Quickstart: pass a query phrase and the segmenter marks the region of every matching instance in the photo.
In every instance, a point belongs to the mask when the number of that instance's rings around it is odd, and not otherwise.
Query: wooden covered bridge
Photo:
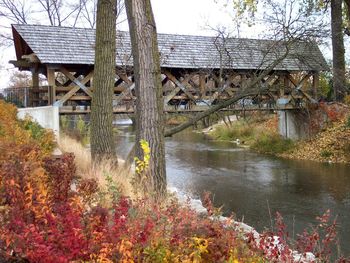
[[[303,106],[309,100],[317,97],[319,72],[329,69],[317,45],[295,41],[289,43],[265,40],[209,37],[199,36],[159,34],[158,38],[161,61],[162,78],[165,112],[186,112],[203,111],[211,105],[231,97],[246,87],[249,82],[273,63],[278,61],[272,71],[262,79],[259,86],[271,88],[269,94],[253,96],[230,106],[230,109],[292,109]],[[88,113],[94,88],[93,83],[95,31],[91,29],[45,26],[38,25],[12,25],[17,61],[9,61],[19,69],[32,72],[32,85],[26,94],[26,106],[59,105],[61,114],[78,113]],[[132,113],[134,109],[134,85],[130,39],[128,32],[118,32],[114,95],[114,113]],[[282,105],[275,102],[281,98],[286,102]],[[45,76],[42,82],[38,76]]]

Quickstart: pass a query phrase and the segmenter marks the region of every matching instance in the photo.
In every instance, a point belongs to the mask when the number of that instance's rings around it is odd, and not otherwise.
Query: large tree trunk
[[[344,96],[346,91],[345,80],[345,53],[344,46],[342,18],[343,17],[342,10],[342,0],[331,0],[331,21],[332,39],[333,61],[333,78],[334,100],[341,100]]]
[[[95,61],[93,85],[94,89],[92,101],[91,126],[91,153],[93,161],[98,161],[102,158],[106,157],[110,158],[114,158],[115,154],[115,145],[113,135],[113,129],[112,125],[113,117],[113,109],[112,102],[115,77],[115,67],[116,31],[116,0],[98,0],[97,7],[96,41],[95,52]]]
[[[149,176],[151,188],[157,196],[163,196],[166,192],[165,148],[164,143],[164,126],[161,76],[156,28],[151,5],[150,0],[129,0],[125,2],[130,32],[134,67],[135,87],[137,100],[136,101],[136,156],[141,159],[143,158],[143,153],[139,143],[143,139],[149,143],[150,149]]]

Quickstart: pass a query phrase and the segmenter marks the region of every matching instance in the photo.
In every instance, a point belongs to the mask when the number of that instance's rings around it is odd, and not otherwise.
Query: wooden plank
[[[131,92],[132,89],[134,89],[135,85],[136,84],[131,82],[127,88],[120,94],[117,97],[115,94],[113,101],[113,105],[115,106],[119,104],[122,99],[124,99],[125,96],[130,92]]]
[[[84,101],[88,100],[91,100],[92,98],[90,96],[82,95],[74,95],[70,97],[70,100],[86,100]],[[57,99],[60,99],[64,96],[57,96]]]
[[[162,86],[164,86],[168,81],[169,80],[167,76],[165,76],[165,77],[162,81]]]
[[[200,73],[199,76],[199,85],[200,93],[202,97],[205,96],[206,90],[205,75],[204,73]]]
[[[61,86],[65,86],[66,87],[72,84],[72,80],[71,79],[67,79],[65,83],[61,83]],[[78,78],[81,74],[80,72],[77,72],[73,74],[74,78]]]
[[[122,79],[125,83],[130,84],[134,83],[132,81],[132,79],[131,81],[125,73],[117,73],[117,74],[121,80]]]
[[[222,87],[217,90],[213,95],[213,101],[219,97],[223,92],[223,91],[227,91],[228,93],[230,92],[226,90],[229,86],[230,88],[230,84],[232,83],[230,78],[229,77]]]
[[[47,65],[47,77],[48,85],[50,86],[49,91],[49,100],[48,104],[51,105],[53,105],[54,104],[56,100],[55,95],[56,95],[55,86],[55,69],[51,68],[50,69]]]
[[[164,101],[164,105],[168,104],[168,102],[181,90],[181,86],[180,88],[178,84],[177,87],[170,92],[166,97],[165,95]],[[191,78],[193,76],[189,75],[187,76],[186,76],[184,80],[180,83],[183,85],[186,85]],[[171,78],[165,77],[169,79]]]
[[[75,78],[74,77],[68,70],[63,67],[60,68],[60,69],[62,73],[66,76],[74,83],[88,95],[91,97],[93,96],[91,91],[84,85],[87,81],[83,84],[82,82]],[[92,75],[93,74],[92,71],[84,78],[85,80],[88,76],[90,80],[90,78]]]
[[[194,101],[195,101],[195,99],[192,94],[188,92],[186,87],[178,80],[177,81],[176,77],[171,74],[170,71],[166,70],[164,70],[164,73],[169,79],[170,80],[180,88],[188,97],[189,98]]]
[[[81,87],[79,85],[74,87],[71,90],[65,94],[60,100],[55,103],[55,105],[60,106],[62,106],[64,102],[65,102],[73,96]],[[87,75],[86,75],[82,81],[79,83],[85,87],[84,85],[91,79],[93,75],[93,71],[92,71]],[[90,98],[92,94],[91,91],[89,91],[91,95],[90,94]],[[64,72],[61,73],[63,73],[68,77]],[[71,75],[69,71],[68,73]],[[65,69],[64,69],[65,71],[67,70]]]
[[[315,73],[313,73],[313,84],[312,82],[313,88],[314,97],[317,101],[318,98],[318,94],[319,82],[319,73],[317,72]]]

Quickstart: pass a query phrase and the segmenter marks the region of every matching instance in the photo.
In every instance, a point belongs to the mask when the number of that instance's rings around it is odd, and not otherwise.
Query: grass
[[[271,154],[279,154],[287,152],[293,149],[295,145],[294,142],[290,139],[286,139],[281,136],[281,135],[274,133],[275,134],[270,134],[262,133],[261,135],[256,138],[251,146],[251,148],[259,152]]]
[[[128,169],[124,167],[124,160],[118,159],[118,167],[115,167],[114,161],[108,160],[104,160],[97,165],[93,165],[91,159],[90,150],[82,145],[81,143],[74,139],[61,133],[58,145],[62,152],[69,152],[74,153],[75,157],[75,163],[77,171],[77,175],[82,179],[95,179],[97,182],[100,188],[108,188],[108,185],[111,180],[117,185],[119,192],[123,195],[133,197],[134,193],[133,188],[131,184],[132,172]]]
[[[241,121],[236,121],[230,126],[223,125],[216,128],[210,135],[216,139],[220,140],[229,141],[234,141],[238,139],[242,142],[251,146],[251,148],[258,152],[272,154],[279,154],[290,151],[295,145],[293,141],[289,139],[284,138],[278,134],[276,129],[273,124],[273,119],[264,117],[264,119],[260,118],[249,121],[239,120]]]
[[[238,139],[248,141],[252,140],[255,134],[255,131],[252,125],[246,122],[242,121],[237,121],[231,126],[224,126],[226,125],[219,126],[210,134],[216,139],[221,140],[225,140],[230,141]]]

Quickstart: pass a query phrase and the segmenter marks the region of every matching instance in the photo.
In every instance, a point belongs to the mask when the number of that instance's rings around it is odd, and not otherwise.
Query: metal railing
[[[50,91],[51,86],[42,86],[38,87],[25,87],[7,88],[3,90],[2,94],[5,101],[15,104],[18,108],[45,106],[49,105]]]

